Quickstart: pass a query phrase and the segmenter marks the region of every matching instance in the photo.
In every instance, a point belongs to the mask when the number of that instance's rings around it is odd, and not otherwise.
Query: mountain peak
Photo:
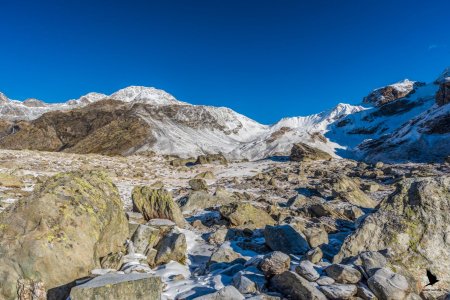
[[[119,100],[125,102],[138,102],[155,105],[185,104],[184,102],[178,101],[175,97],[168,93],[163,90],[157,89],[153,87],[137,86],[130,86],[125,88],[121,89],[110,95],[111,98]]]
[[[0,92],[0,103],[5,103],[9,102],[9,99],[4,93]]]

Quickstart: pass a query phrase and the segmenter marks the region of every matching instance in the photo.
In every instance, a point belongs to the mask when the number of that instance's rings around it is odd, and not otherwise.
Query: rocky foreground
[[[298,144],[292,150],[291,157],[251,162],[230,162],[220,155],[208,155],[190,159],[153,155],[111,156],[4,150],[0,152],[0,299],[155,299],[441,299],[450,299],[450,164],[367,164],[350,160],[337,159],[306,145]]]

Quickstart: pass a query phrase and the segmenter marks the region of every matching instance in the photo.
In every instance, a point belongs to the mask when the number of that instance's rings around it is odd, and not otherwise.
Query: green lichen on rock
[[[185,225],[185,220],[178,205],[174,201],[170,193],[164,189],[156,189],[146,186],[136,186],[132,192],[133,210],[142,213],[146,220],[157,219],[167,219],[174,222],[181,227]]]
[[[120,251],[126,239],[128,231],[127,223],[118,191],[106,174],[101,172],[73,172],[57,174],[42,184],[36,187],[34,192],[28,197],[20,200],[0,214],[0,224],[5,224],[0,232],[0,282],[0,299],[15,299],[17,292],[17,282],[19,278],[43,282],[47,290],[61,288],[62,296],[66,293],[64,286],[74,280],[88,275],[90,270],[100,266],[100,258],[112,253]]]
[[[260,208],[256,207],[249,203],[232,203],[227,205],[220,207],[219,211],[223,218],[229,221],[231,226],[238,228],[248,228],[250,229],[263,228],[267,225],[274,225],[276,222],[267,212]]]

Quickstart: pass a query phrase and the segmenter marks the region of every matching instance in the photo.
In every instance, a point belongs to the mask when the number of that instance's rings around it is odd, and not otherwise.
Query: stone
[[[232,204],[225,205],[219,208],[219,211],[222,217],[228,221],[232,227],[244,229],[244,228],[253,229],[262,228],[267,225],[271,225],[275,224],[275,221],[267,212],[260,208],[258,208],[249,203],[230,203]]]
[[[161,279],[150,274],[129,274],[125,275],[121,274],[107,274],[105,275],[99,276],[81,285],[72,288],[70,295],[71,300],[128,300],[161,299],[162,289],[163,288]]]
[[[408,282],[404,276],[397,274],[386,268],[382,268],[375,272],[373,276],[368,279],[368,285],[372,292],[381,300],[401,300],[406,298],[409,287]]]
[[[186,258],[187,248],[186,238],[183,233],[179,233],[175,231],[173,231],[163,237],[159,242],[156,247],[157,253],[155,259],[155,264],[158,265],[170,262],[171,260],[179,262],[185,265],[187,257]]]
[[[230,231],[226,228],[220,228],[214,232],[209,236],[208,241],[213,244],[217,244],[219,245],[224,243],[226,239],[229,232]]]
[[[302,260],[299,264],[295,269],[296,273],[300,275],[309,281],[313,282],[319,279],[320,275],[316,270],[314,264],[307,260]]]
[[[184,212],[190,212],[214,207],[228,204],[236,200],[228,195],[222,194],[213,196],[209,194],[205,191],[192,191],[184,200],[181,204],[181,210]]]
[[[286,271],[286,272],[276,275],[270,280],[270,284],[272,288],[282,293],[286,297],[291,299],[295,299],[326,300],[326,296],[318,289],[308,281],[299,275],[295,273],[290,271]]]
[[[374,275],[374,274],[377,270],[382,268],[386,266],[387,262],[387,259],[381,253],[373,251],[367,251],[369,252],[364,252],[359,255],[360,259],[361,259],[362,265],[364,268],[369,277]]]
[[[257,268],[253,267],[249,267],[240,271],[233,276],[233,285],[238,289],[240,293],[245,294],[255,293],[264,289],[266,285],[266,281],[264,275]]]
[[[316,283],[321,286],[334,284],[335,282],[335,280],[330,277],[326,276],[321,276],[320,278],[316,280]]]
[[[373,292],[364,284],[361,281],[357,286],[357,296],[365,300],[377,300],[377,298]]]
[[[357,283],[362,279],[362,275],[361,274],[357,269],[353,267],[348,265],[338,264],[332,264],[325,269],[326,274],[337,282],[340,283]]]
[[[242,259],[242,256],[238,253],[234,251],[231,247],[229,242],[225,242],[215,251],[212,254],[209,261],[209,264],[216,263],[222,263],[220,262],[228,263],[233,262],[239,259]]]
[[[259,265],[260,268],[264,273],[266,277],[270,277],[274,275],[280,274],[288,270],[290,266],[290,257],[286,254],[282,252],[278,251],[274,251],[264,256],[262,260]]]
[[[312,222],[304,218],[298,217],[293,219],[290,223],[295,229],[305,236],[308,243],[312,248],[319,246],[323,244],[328,244],[329,240],[328,239],[328,234],[322,224]]]
[[[308,202],[308,198],[306,196],[299,194],[300,195],[296,195],[296,196],[289,199],[286,204],[287,207],[300,207],[304,205]]]
[[[57,295],[63,297],[68,295],[68,284],[76,279],[89,275],[90,271],[100,265],[100,259],[112,253],[120,252],[128,234],[128,227],[118,190],[106,174],[98,171],[90,172],[71,172],[58,174],[50,178],[42,184],[38,185],[30,196],[19,200],[0,214],[0,283],[0,298],[7,300],[17,298],[17,283],[19,279],[31,280],[44,283],[50,297]]]
[[[318,247],[317,247],[310,250],[306,253],[306,258],[310,261],[315,264],[321,261],[323,254],[322,250]]]
[[[294,144],[291,150],[290,156],[290,160],[292,161],[305,162],[319,160],[331,160],[332,156],[326,152],[322,150],[312,147],[304,143],[298,143]]]
[[[352,297],[357,294],[357,289],[356,285],[348,284],[333,284],[329,285],[326,285],[319,288],[328,298],[329,299],[338,300],[353,299]]]
[[[176,223],[178,227],[183,227],[185,224],[185,220],[178,205],[174,201],[170,193],[163,189],[155,189],[145,186],[137,186],[133,188],[132,192],[133,210],[142,213],[147,221],[153,219],[167,219]]]
[[[430,283],[427,274],[431,272],[436,278],[437,282],[432,285],[437,289],[450,289],[450,189],[450,176],[446,175],[435,177],[413,178],[402,179],[397,185],[396,190],[388,197],[381,202],[377,211],[367,216],[354,233],[346,238],[339,252],[334,258],[334,262],[339,262],[346,258],[353,257],[367,251],[381,251],[389,248],[389,254],[386,258],[388,263],[402,270],[401,274],[407,277],[414,292],[418,293]]]
[[[131,240],[133,243],[135,252],[138,253],[146,254],[148,250],[154,247],[158,243],[159,239],[159,230],[153,227],[145,225],[140,224],[137,228],[132,237]]]
[[[225,287],[216,292],[198,297],[197,297],[192,300],[243,300],[246,298],[233,286],[225,286]]]
[[[195,164],[216,164],[227,165],[227,160],[224,156],[223,154],[208,154],[206,155],[202,155],[198,156],[197,160],[196,160]]]
[[[9,188],[22,188],[24,185],[20,178],[16,176],[10,174],[0,173],[0,186],[6,187]]]
[[[190,186],[192,190],[197,191],[203,190],[206,191],[208,190],[208,186],[205,180],[200,178],[196,178],[189,180],[189,186]]]
[[[17,296],[18,294],[18,300],[46,300],[47,298],[47,293],[44,287],[44,283],[42,282],[35,282],[31,280],[29,280],[19,279],[17,284],[18,286],[18,291]]]
[[[268,247],[275,251],[279,251],[283,252],[287,254],[304,254],[310,249],[308,244],[304,237],[299,234],[291,225],[287,225],[271,226],[269,225],[265,227],[264,233],[265,241]]]

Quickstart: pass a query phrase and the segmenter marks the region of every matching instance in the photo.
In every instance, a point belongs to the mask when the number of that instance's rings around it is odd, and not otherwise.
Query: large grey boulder
[[[307,260],[302,260],[299,264],[295,269],[296,273],[300,275],[306,279],[313,282],[319,279],[320,275],[316,269],[314,264]]]
[[[334,264],[329,266],[325,269],[325,271],[329,277],[333,278],[336,282],[341,283],[358,283],[362,278],[362,274],[355,268],[349,265],[338,264]]]
[[[158,265],[170,262],[171,260],[179,262],[185,265],[187,257],[186,255],[187,251],[187,244],[185,235],[176,231],[172,231],[161,239],[156,247],[157,252],[155,259],[155,265]]]
[[[249,203],[230,203],[232,204],[225,205],[219,208],[219,211],[222,217],[229,221],[230,225],[233,227],[240,228],[244,229],[245,228],[253,229],[262,228],[267,225],[272,225],[276,223],[274,219],[264,210]]]
[[[156,300],[161,299],[163,285],[159,277],[156,277],[150,274],[139,274],[138,273],[125,275],[121,274],[108,274],[97,277],[81,285],[72,288],[70,295],[71,300],[144,300],[149,299]]]
[[[271,226],[269,225],[265,227],[264,234],[266,244],[274,251],[279,251],[283,252],[287,254],[304,254],[310,249],[308,244],[304,237],[297,232],[291,225],[287,225]]]
[[[368,285],[375,295],[381,300],[401,300],[406,298],[409,287],[408,283],[405,277],[401,275],[395,273],[388,269],[385,268],[377,270],[374,275],[368,280]]]
[[[42,282],[49,293],[49,299],[63,297],[68,293],[68,284],[76,279],[87,276],[91,270],[100,266],[100,260],[112,253],[120,252],[128,235],[128,226],[119,193],[116,187],[105,173],[99,172],[75,172],[58,174],[48,179],[45,183],[38,185],[30,196],[20,200],[0,214],[0,299],[15,299],[17,295],[17,284],[20,279],[31,280],[35,282]]]
[[[387,258],[389,264],[395,266],[397,272],[407,277],[411,286],[416,292],[420,292],[429,282],[427,273],[431,273],[438,281],[433,284],[433,288],[437,289],[450,290],[450,175],[440,177],[411,179],[405,179],[398,184],[396,191],[381,203],[378,211],[368,216],[357,230],[345,240],[339,253],[335,256],[334,261],[339,262],[348,257],[352,257],[367,251],[375,251],[388,250],[389,254]]]
[[[357,292],[357,286],[352,284],[332,284],[330,285],[320,286],[320,288],[319,288],[329,299],[338,300],[352,299],[356,294]]]
[[[327,299],[325,295],[313,285],[308,281],[299,275],[295,273],[290,271],[285,272],[274,276],[270,281],[271,287],[276,290],[280,292],[285,296],[290,299],[311,300],[325,300]]]

